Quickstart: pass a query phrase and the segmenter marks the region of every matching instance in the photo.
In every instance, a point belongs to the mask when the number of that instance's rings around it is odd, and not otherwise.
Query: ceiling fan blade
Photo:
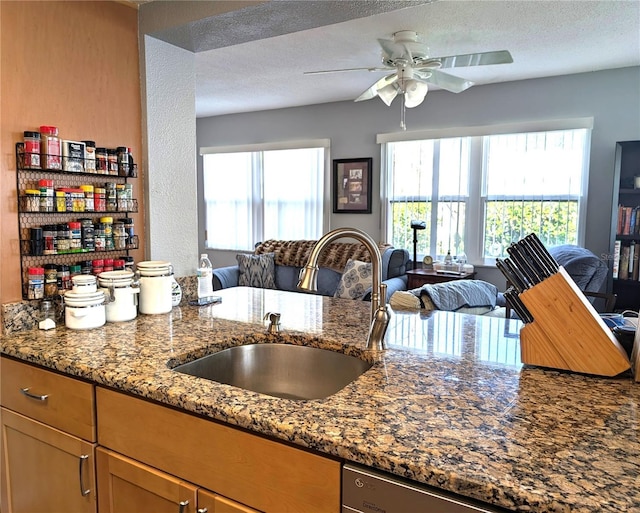
[[[353,101],[357,102],[371,99],[377,96],[379,90],[394,83],[398,80],[398,76],[395,72],[382,78],[375,83],[365,91],[357,98]]]
[[[441,68],[467,67],[472,66],[487,65],[512,63],[513,59],[509,51],[505,50],[500,51],[495,51],[469,54],[465,54],[436,58],[442,63]]]
[[[344,69],[324,70],[312,71],[302,72],[306,75],[311,75],[324,74],[345,72],[360,71],[367,71],[371,72],[384,71],[388,71],[391,69],[387,67],[364,67],[360,68],[348,68]]]
[[[427,82],[445,90],[455,93],[459,93],[464,91],[474,85],[474,82],[448,74],[435,69],[430,71],[431,76],[426,79]]]

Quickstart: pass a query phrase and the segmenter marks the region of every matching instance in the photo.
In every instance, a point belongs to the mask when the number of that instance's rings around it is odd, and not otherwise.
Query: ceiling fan
[[[406,130],[405,119],[405,108],[412,108],[421,104],[427,93],[429,84],[454,93],[459,93],[474,85],[474,82],[444,72],[440,69],[511,63],[513,62],[511,54],[505,50],[440,57],[430,57],[428,46],[422,42],[415,31],[403,30],[393,34],[393,40],[378,39],[382,52],[382,67],[368,67],[306,72],[305,74],[318,74],[364,70],[372,72],[393,71],[374,83],[354,101],[370,100],[378,95],[389,107],[396,96],[400,95],[402,100],[402,109],[401,128]]]

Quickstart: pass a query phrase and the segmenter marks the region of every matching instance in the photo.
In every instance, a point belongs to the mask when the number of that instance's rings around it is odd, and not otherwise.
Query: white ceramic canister
[[[107,271],[103,272],[98,275],[98,282],[107,299],[106,308],[106,322],[120,322],[132,320],[137,317],[138,295],[140,291],[138,283],[134,282],[134,273],[129,270],[120,270],[116,271]]]
[[[139,308],[140,313],[147,314],[158,314],[167,313],[172,310],[172,298],[173,270],[170,262],[160,261],[147,261],[136,264],[140,287]]]
[[[96,276],[92,275],[84,274],[79,274],[71,277],[72,287],[73,292],[80,294],[89,294],[97,292],[97,284]]]
[[[98,291],[91,293],[80,293],[72,291],[68,291],[64,293],[65,313],[65,324],[68,328],[77,330],[90,329],[100,327],[104,325],[106,321],[105,304],[105,296],[102,291]]]

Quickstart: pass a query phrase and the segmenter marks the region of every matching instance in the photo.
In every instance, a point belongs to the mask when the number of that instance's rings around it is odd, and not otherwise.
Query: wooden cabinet
[[[0,508],[3,513],[87,513],[96,511],[95,460],[95,426],[92,421],[94,409],[92,385],[29,365],[2,358],[1,390],[2,394],[0,458],[3,471],[0,501]]]
[[[1,391],[2,395],[0,453],[3,472],[0,501],[1,513],[133,513],[177,513],[336,512],[340,510],[340,460],[324,456],[214,421],[92,384],[2,356]]]
[[[183,481],[176,477],[106,449],[97,448],[97,463],[100,493],[99,498],[99,513],[122,513],[126,512],[149,513],[260,513],[255,510],[190,483]]]
[[[108,389],[97,387],[98,438],[101,445],[137,461],[205,488],[259,511],[278,513],[293,512],[336,512],[340,510],[340,461],[258,436],[232,427]]]
[[[635,187],[635,176],[640,177],[640,141],[626,141],[616,143],[614,171],[614,187],[611,238],[611,260],[612,292],[617,295],[616,310],[624,310],[628,309],[638,311],[640,307],[640,187]]]

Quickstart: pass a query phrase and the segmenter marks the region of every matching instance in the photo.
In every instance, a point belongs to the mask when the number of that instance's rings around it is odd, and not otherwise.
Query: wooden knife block
[[[519,297],[535,319],[520,330],[521,356],[522,363],[531,365],[603,376],[615,376],[629,369],[631,365],[624,349],[584,295],[564,269],[560,267],[558,272],[533,287],[522,292]]]

